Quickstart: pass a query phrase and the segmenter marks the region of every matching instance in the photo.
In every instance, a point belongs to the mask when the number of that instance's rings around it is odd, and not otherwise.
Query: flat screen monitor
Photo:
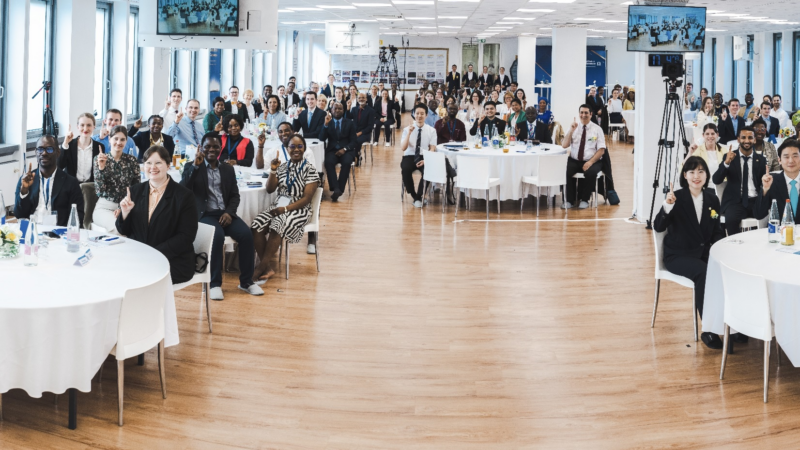
[[[224,36],[238,36],[239,0],[157,0],[157,34],[161,35]]]
[[[706,21],[706,7],[651,6],[630,5],[628,12],[628,26],[627,51],[667,53],[690,52],[704,52]]]

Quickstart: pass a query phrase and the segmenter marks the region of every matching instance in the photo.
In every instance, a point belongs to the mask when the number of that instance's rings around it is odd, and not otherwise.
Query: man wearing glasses
[[[20,219],[38,218],[37,222],[47,225],[67,226],[72,204],[76,204],[79,217],[79,224],[83,226],[84,212],[84,200],[78,180],[65,172],[57,169],[57,161],[60,154],[60,150],[57,140],[52,136],[48,135],[42,137],[37,141],[36,152],[38,167],[35,171],[30,163],[27,173],[21,177],[18,183],[15,195],[14,216]],[[53,214],[56,214],[56,221],[52,222]]]

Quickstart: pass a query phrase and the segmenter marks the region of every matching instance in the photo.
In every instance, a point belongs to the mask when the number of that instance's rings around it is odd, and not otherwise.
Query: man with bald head
[[[34,170],[31,163],[18,182],[15,195],[14,213],[15,217],[35,220],[37,216],[42,223],[60,226],[67,226],[72,204],[76,204],[80,226],[83,227],[84,211],[84,200],[78,180],[65,172],[57,169],[57,161],[60,154],[60,147],[55,137],[47,135],[38,139],[35,151],[39,168]],[[51,222],[53,214],[57,214],[55,222]]]

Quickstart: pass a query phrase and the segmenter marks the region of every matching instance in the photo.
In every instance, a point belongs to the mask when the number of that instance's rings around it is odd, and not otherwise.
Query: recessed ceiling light
[[[514,17],[507,17],[502,20],[523,20],[528,21],[535,20],[535,18],[533,17],[528,18]]]
[[[406,20],[436,20],[432,17],[405,17]]]
[[[457,32],[443,32],[441,31],[437,34],[457,34]]]
[[[393,5],[389,3],[354,3],[351,5],[358,7],[390,7]]]
[[[635,3],[631,1],[626,1],[628,2],[624,2],[619,5],[621,5],[625,6],[629,5],[633,5]]]
[[[438,16],[438,19],[466,19],[469,17],[467,16],[440,16],[442,15]]]
[[[351,5],[317,5],[318,8],[327,9],[347,9],[349,10],[356,9],[356,7]]]
[[[556,10],[548,9],[528,9],[522,8],[524,9],[519,9],[516,11],[521,12],[526,12],[530,13],[535,12],[539,12],[548,13],[553,12]]]
[[[459,26],[441,26],[441,25],[437,27],[441,29],[443,28],[446,29],[459,29],[463,27]]]
[[[434,26],[415,26],[412,28],[417,29],[435,29],[438,27]]]
[[[398,5],[432,5],[434,4],[433,0],[392,0],[393,4]]]
[[[280,10],[276,10],[280,13],[291,13],[296,12],[288,9],[278,9]]]
[[[597,18],[576,18],[573,20],[578,21],[601,21],[605,19]]]
[[[299,7],[295,8],[287,8],[289,9],[296,12],[309,11],[324,11],[320,8],[308,7]]]
[[[759,17],[746,17],[742,19],[746,20],[750,20],[753,21],[765,19],[769,19],[767,17],[763,16]]]
[[[515,24],[523,24],[523,22],[517,22],[513,21],[511,22],[507,22],[503,21],[505,22],[497,22],[495,23],[500,25]]]
[[[623,20],[610,20],[604,19],[603,22],[606,23],[626,23],[629,21]]]

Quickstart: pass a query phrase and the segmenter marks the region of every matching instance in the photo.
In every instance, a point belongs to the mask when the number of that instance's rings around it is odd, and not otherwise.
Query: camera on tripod
[[[683,66],[680,62],[667,62],[662,67],[662,76],[668,85],[669,94],[677,94],[677,88],[681,87],[683,82],[682,79],[685,73]]]

